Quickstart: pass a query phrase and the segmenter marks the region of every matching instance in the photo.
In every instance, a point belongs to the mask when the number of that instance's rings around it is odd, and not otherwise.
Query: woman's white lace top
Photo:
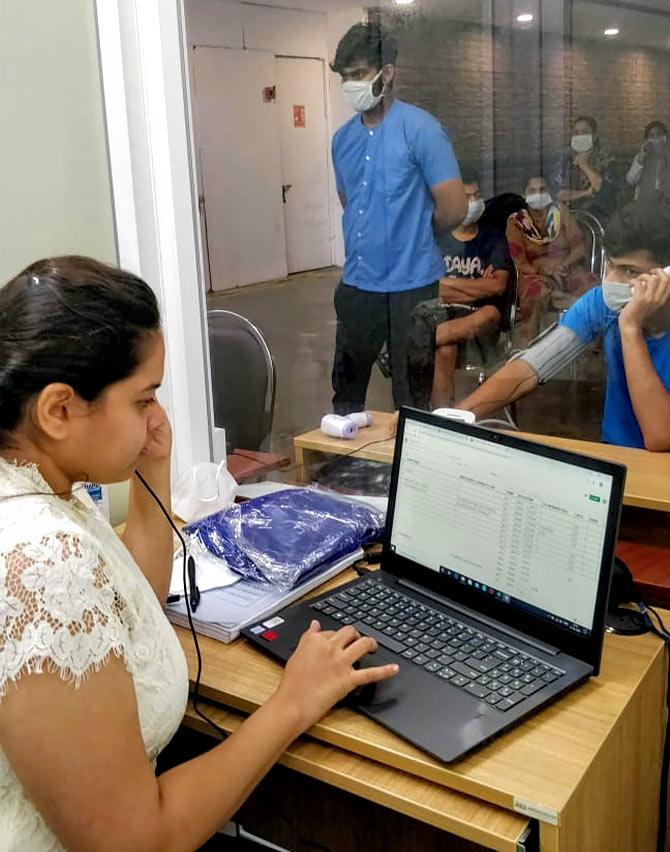
[[[148,757],[153,761],[175,733],[185,712],[188,688],[187,669],[182,649],[151,587],[126,548],[82,488],[75,489],[72,499],[67,501],[55,496],[35,466],[17,466],[0,459],[0,702],[10,686],[27,673],[54,671],[74,688],[97,671],[112,654],[122,659],[133,679],[142,736]],[[26,796],[5,756],[0,749],[0,852],[43,852],[62,848]]]

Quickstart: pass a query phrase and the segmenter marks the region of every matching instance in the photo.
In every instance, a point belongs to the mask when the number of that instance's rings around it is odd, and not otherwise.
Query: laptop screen
[[[398,470],[397,489],[390,544],[392,551],[512,607],[523,609],[549,622],[581,635],[592,634],[613,477],[583,467],[408,418],[405,423]]]

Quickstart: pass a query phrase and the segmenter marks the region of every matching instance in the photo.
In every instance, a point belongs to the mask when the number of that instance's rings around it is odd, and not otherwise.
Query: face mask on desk
[[[383,88],[379,95],[373,95],[373,86],[380,78],[382,74],[381,68],[378,73],[372,80],[366,81],[347,81],[342,84],[342,89],[345,99],[352,108],[357,112],[366,112],[376,107],[381,101],[385,93]]]

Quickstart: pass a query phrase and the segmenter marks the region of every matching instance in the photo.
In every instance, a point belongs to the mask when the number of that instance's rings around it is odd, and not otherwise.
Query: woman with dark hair
[[[393,675],[395,666],[354,671],[353,664],[377,645],[347,626],[336,633],[321,631],[316,621],[304,635],[272,698],[230,737],[208,753],[155,777],[155,759],[181,723],[188,694],[187,671],[182,649],[162,610],[172,569],[172,532],[136,473],[142,475],[170,511],[170,425],[155,396],[163,375],[164,348],[157,302],[151,289],[138,277],[85,258],[67,257],[36,262],[0,290],[0,789],[0,844],[3,849],[41,851],[61,849],[130,850],[194,850],[231,816],[285,748],[355,686]],[[108,484],[132,478],[127,528],[121,541],[78,483],[89,480]]]
[[[613,158],[602,148],[597,121],[591,116],[580,116],[575,120],[571,142],[571,151],[564,156],[555,177],[558,201],[568,205],[573,209],[589,211],[603,222],[610,216],[616,195],[616,186],[612,170]]]
[[[670,194],[670,148],[668,144],[668,131],[666,125],[660,121],[652,121],[645,128],[642,148],[635,156],[627,176],[627,182],[635,188],[635,199],[650,200],[657,193]]]

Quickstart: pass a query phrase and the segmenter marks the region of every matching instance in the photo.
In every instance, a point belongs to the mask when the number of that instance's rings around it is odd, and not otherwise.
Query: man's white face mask
[[[620,313],[630,300],[633,294],[632,288],[630,284],[606,281],[603,281],[602,288],[604,301],[607,307],[616,314]]]
[[[345,99],[352,108],[357,112],[363,113],[375,108],[381,101],[385,94],[385,84],[379,95],[373,95],[373,89],[374,85],[380,78],[382,74],[381,68],[378,73],[372,80],[366,81],[347,81],[342,84],[342,89]]]
[[[602,288],[603,296],[606,306],[615,313],[619,314],[633,297],[634,285],[623,283],[607,281],[603,281]],[[659,309],[648,321],[648,330],[654,333],[664,333],[670,330],[670,301]]]

